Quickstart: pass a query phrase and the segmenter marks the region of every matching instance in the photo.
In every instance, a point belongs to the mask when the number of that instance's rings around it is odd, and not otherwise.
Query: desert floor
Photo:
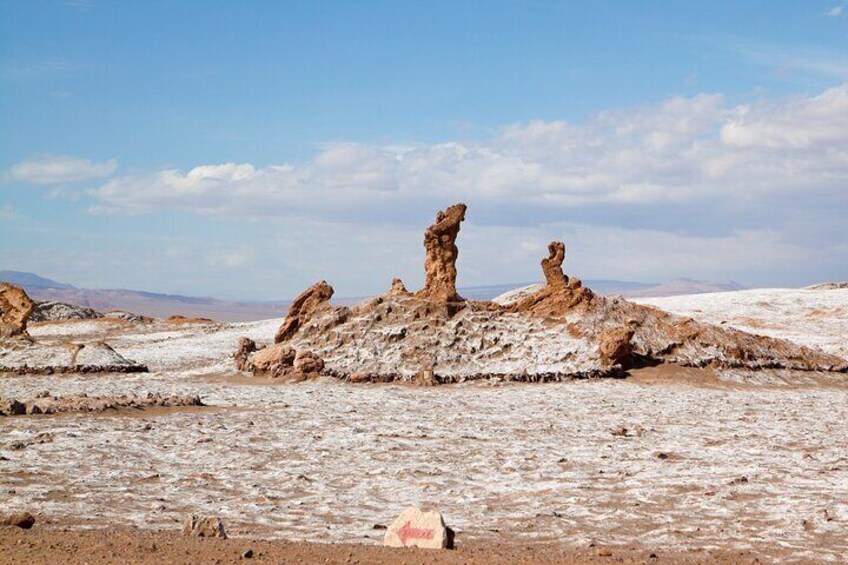
[[[258,558],[274,561],[385,562],[742,562],[844,562],[848,545],[848,376],[771,375],[670,368],[637,370],[631,378],[546,384],[479,383],[422,389],[398,385],[350,385],[329,379],[285,386],[236,374],[229,357],[242,334],[267,343],[281,320],[241,324],[131,324],[117,320],[35,324],[30,333],[43,340],[105,340],[125,356],[150,366],[150,374],[3,376],[0,396],[28,400],[40,393],[104,395],[134,393],[198,394],[209,407],[8,417],[0,420],[0,512],[31,511],[39,520],[33,531],[0,528],[0,561],[54,562],[62,556],[71,561],[196,562],[237,560],[249,546]],[[761,290],[644,300],[671,311],[848,355],[848,291]],[[437,554],[380,548],[381,528],[412,503],[438,509],[456,532],[457,551]],[[234,540],[201,540],[178,537],[175,532],[188,512],[220,516]]]

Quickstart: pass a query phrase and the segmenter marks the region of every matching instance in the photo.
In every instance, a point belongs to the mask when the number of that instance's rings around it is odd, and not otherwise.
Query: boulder
[[[259,350],[254,340],[246,337],[241,337],[236,351],[233,355],[236,365],[237,370],[242,371],[253,371],[253,364],[250,358],[251,355]]]
[[[309,351],[299,351],[296,355],[294,363],[294,370],[308,377],[314,377],[319,375],[324,368],[324,361],[317,355]]]
[[[391,547],[416,547],[428,549],[446,549],[451,546],[448,529],[445,524],[442,515],[436,511],[425,512],[416,507],[408,507],[388,526],[384,539],[384,545]]]
[[[635,333],[633,329],[626,327],[620,327],[606,329],[599,334],[599,343],[598,352],[604,366],[619,365],[625,368],[629,368],[631,364],[631,358],[633,351],[633,346],[631,341]]]
[[[186,536],[201,537],[210,537],[226,539],[228,537],[225,531],[224,526],[220,518],[214,517],[202,517],[193,514],[186,516],[183,524],[182,531],[182,535]]]
[[[282,377],[293,371],[295,359],[297,354],[296,350],[289,346],[282,344],[276,344],[260,350],[254,354],[251,359],[254,369],[255,375],[267,376],[274,378]]]
[[[21,512],[15,513],[0,518],[0,524],[10,526],[17,527],[23,529],[30,529],[35,524],[36,520],[34,516],[27,512]]]
[[[21,335],[27,335],[27,323],[34,307],[34,303],[21,287],[8,283],[0,283],[0,337],[9,337]]]

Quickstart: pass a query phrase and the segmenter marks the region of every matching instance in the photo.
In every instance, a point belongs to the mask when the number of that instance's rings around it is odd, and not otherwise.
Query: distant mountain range
[[[158,317],[167,317],[173,315],[181,315],[189,317],[204,317],[222,321],[251,321],[284,316],[291,301],[230,301],[204,297],[197,297],[120,289],[96,289],[78,288],[69,284],[62,283],[27,272],[3,270],[0,274],[0,281],[6,281],[23,287],[33,300],[52,300],[85,307],[104,312],[112,310],[123,310],[147,316]]]
[[[94,289],[80,288],[27,272],[1,270],[0,280],[22,286],[34,300],[52,300],[94,309],[103,312],[111,310],[123,310],[147,316],[164,317],[175,315],[210,318],[222,321],[249,321],[282,317],[290,304],[290,300],[274,301],[230,301],[204,297],[197,297],[120,289]],[[663,284],[608,280],[585,280],[585,285],[602,294],[615,294],[632,297],[649,297],[739,290],[745,287],[733,282],[717,283],[687,279],[677,279]],[[533,282],[462,287],[458,290],[462,296],[478,300],[488,300],[510,290],[534,284]],[[350,297],[333,301],[342,304],[355,304],[364,298]]]

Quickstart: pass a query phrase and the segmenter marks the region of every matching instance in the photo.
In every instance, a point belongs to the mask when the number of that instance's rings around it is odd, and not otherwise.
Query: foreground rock
[[[311,378],[319,377],[324,368],[324,361],[318,356],[307,350],[297,350],[285,344],[276,344],[260,349],[247,360],[243,360],[245,356],[245,352],[252,347],[246,337],[240,339],[240,350],[236,353],[237,359],[237,366],[249,368],[255,375],[292,382],[299,382]]]
[[[421,509],[414,507],[408,507],[391,523],[386,532],[384,539],[384,545],[392,547],[416,547],[428,549],[448,549],[451,545],[448,530],[440,513],[433,511],[424,513]]]
[[[198,395],[163,395],[159,393],[149,393],[143,396],[131,394],[104,396],[73,395],[61,396],[51,396],[49,392],[41,392],[35,399],[24,401],[0,397],[0,416],[12,416],[42,414],[52,414],[74,412],[103,412],[111,410],[132,409],[142,410],[147,408],[162,407],[205,406]]]
[[[334,290],[323,280],[301,294],[275,337],[275,345],[252,354],[241,351],[239,364],[257,373],[284,376],[295,374],[295,358],[304,351],[323,361],[320,373],[355,382],[404,381],[430,385],[496,377],[504,380],[540,382],[577,378],[624,376],[627,368],[668,363],[686,366],[734,369],[848,372],[848,360],[785,341],[706,324],[617,298],[605,298],[584,287],[578,278],[565,276],[562,266],[567,252],[562,242],[551,242],[541,265],[546,285],[498,302],[467,301],[456,293],[456,239],[467,208],[457,204],[440,213],[425,234],[425,287],[411,294],[397,278],[388,292],[353,308],[329,305]]]
[[[200,517],[193,514],[187,516],[183,522],[182,533],[185,536],[216,538],[226,539],[228,537],[224,529],[224,526],[220,518],[212,517]]]
[[[4,516],[0,516],[0,525],[16,527],[23,529],[31,529],[36,521],[35,517],[31,514],[27,512],[20,512]]]

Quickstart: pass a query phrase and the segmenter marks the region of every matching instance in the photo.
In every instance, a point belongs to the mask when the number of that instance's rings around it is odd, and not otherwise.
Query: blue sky
[[[0,267],[31,271],[79,285],[265,299],[289,297],[321,277],[329,280],[343,296],[380,292],[398,274],[413,287],[423,279],[421,233],[438,207],[465,200],[471,208],[460,239],[460,283],[477,284],[533,280],[548,239],[565,239],[568,271],[582,277],[660,281],[679,276],[736,280],[749,285],[799,285],[848,276],[848,86],[848,6],[843,2],[308,2],[124,2],[56,0],[0,3]]]

